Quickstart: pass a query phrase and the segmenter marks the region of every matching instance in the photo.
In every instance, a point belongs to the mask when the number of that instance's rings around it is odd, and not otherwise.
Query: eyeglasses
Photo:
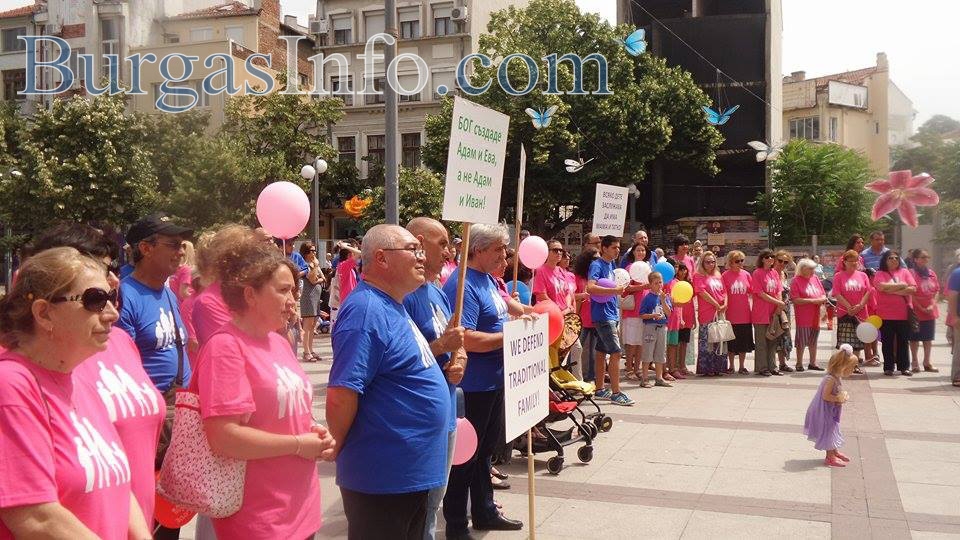
[[[317,251],[317,249],[313,248],[315,249],[310,249],[309,248],[308,253],[316,253]]]
[[[56,303],[80,301],[86,310],[95,313],[103,312],[108,301],[116,308],[118,305],[118,290],[114,289],[108,292],[100,288],[88,288],[79,295],[69,296],[62,296],[51,298],[50,302],[56,304]]]
[[[561,253],[561,254],[565,251],[561,248],[552,248],[548,251],[555,253]]]
[[[787,264],[788,262],[787,260],[781,259],[777,259],[776,262],[782,264]]]
[[[185,242],[175,242],[177,241],[169,242],[163,242],[158,240],[153,243],[156,245],[161,245],[169,248],[175,250],[185,249]]]
[[[733,263],[742,264],[744,261],[744,259],[736,259],[732,260]]]
[[[716,264],[716,261],[714,260],[706,260],[705,259],[704,264]]]
[[[762,258],[763,260],[775,258],[773,257],[775,256],[767,254],[769,255],[763,255]]]
[[[425,250],[419,247],[411,246],[406,247],[392,248],[381,248],[385,251],[407,251],[412,253],[416,259],[425,259],[426,257]]]

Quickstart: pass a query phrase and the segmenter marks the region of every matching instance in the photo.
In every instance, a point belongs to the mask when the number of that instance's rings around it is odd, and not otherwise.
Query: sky
[[[915,128],[935,114],[944,114],[960,120],[960,57],[960,32],[956,27],[956,21],[960,20],[960,2],[952,0],[783,0],[783,74],[804,70],[811,77],[874,66],[877,52],[887,52],[891,78],[913,102],[918,113]],[[316,0],[281,0],[282,12],[297,15],[302,25],[306,23],[307,15],[315,11]],[[615,0],[575,0],[583,10],[599,13],[613,23],[616,17]],[[11,8],[32,3],[32,0],[4,0]]]

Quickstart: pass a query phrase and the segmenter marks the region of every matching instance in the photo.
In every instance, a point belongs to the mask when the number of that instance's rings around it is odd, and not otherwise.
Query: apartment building
[[[869,159],[878,175],[885,175],[890,167],[890,150],[894,145],[909,144],[909,138],[913,135],[916,112],[911,101],[890,78],[887,56],[882,52],[877,54],[876,66],[808,79],[802,70],[783,78],[783,137],[785,141],[800,138],[814,141],[836,143],[863,152]]]
[[[33,108],[33,103],[28,103],[25,97],[17,94],[24,89],[27,81],[24,60],[25,45],[18,37],[35,33],[33,18],[35,6],[28,6],[0,12],[0,80],[3,84],[0,88],[0,99],[7,101],[15,101],[20,107],[22,112],[29,112]]]

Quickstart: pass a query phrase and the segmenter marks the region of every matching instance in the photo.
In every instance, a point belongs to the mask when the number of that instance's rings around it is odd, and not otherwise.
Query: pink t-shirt
[[[727,295],[720,274],[708,276],[699,273],[695,273],[693,279],[693,286],[697,299],[699,313],[698,318],[701,325],[710,323],[716,318],[717,310],[713,305],[699,297],[704,292],[709,294],[718,304],[722,304],[725,300]]]
[[[910,285],[917,285],[910,271],[904,268],[899,268],[892,274],[886,271],[878,271],[873,278],[873,284],[876,290],[877,303],[876,310],[876,314],[884,320],[907,320],[908,316],[907,310],[910,303],[910,297],[881,292],[878,286],[885,283],[906,283]]]
[[[193,309],[196,302],[197,295],[193,294],[179,303],[180,313],[184,326],[190,339],[196,339],[197,334],[193,322]]]
[[[199,393],[203,418],[238,415],[247,415],[246,426],[271,433],[291,435],[309,432],[312,425],[312,385],[291,351],[288,340],[273,331],[264,340],[249,336],[230,323],[210,338],[201,350],[191,386]],[[230,517],[213,519],[217,538],[288,539],[307,538],[321,528],[320,490],[315,461],[292,455],[252,460],[247,461],[243,501],[240,510]]]
[[[790,286],[790,296],[792,300],[803,298],[807,299],[825,297],[825,292],[819,279],[816,275],[806,278],[800,275],[796,275],[792,280]],[[804,328],[815,328],[819,327],[820,315],[820,304],[799,304],[794,301],[794,308],[795,320],[797,327]]]
[[[928,270],[929,274],[926,278],[920,276],[915,270],[910,270],[916,284],[917,291],[913,296],[913,307],[918,320],[936,320],[939,316],[939,310],[935,300],[937,294],[940,290],[940,284],[937,276],[933,270]],[[919,308],[928,308],[933,306],[933,312],[929,313]]]
[[[145,516],[152,520],[155,500],[155,480],[154,467],[156,447],[165,413],[165,403],[162,395],[154,386],[142,366],[138,348],[126,332],[115,326],[111,331],[106,350],[95,354],[76,368],[74,380],[85,385],[88,391],[99,396],[101,403],[118,434],[129,461],[131,476],[131,487]]]
[[[442,268],[439,277],[440,282],[442,286],[446,282],[450,275],[457,271],[457,266],[456,262],[452,261],[447,261]]]
[[[575,307],[576,303],[575,295],[577,286],[575,274],[566,270],[562,270],[565,282],[566,295],[568,299],[568,304],[572,310]]]
[[[591,312],[590,305],[591,307],[591,301],[588,296],[581,304],[579,314],[584,328],[593,328]],[[588,280],[575,275],[576,285],[576,293],[583,293]]]
[[[123,540],[127,538],[130,506],[130,464],[119,437],[96,393],[83,384],[75,384],[75,375],[56,372],[41,368],[17,353],[8,351],[0,355],[0,487],[0,508],[58,502],[101,538]],[[11,531],[0,521],[0,539],[13,539]]]
[[[855,305],[861,302],[864,296],[867,292],[872,290],[872,285],[868,276],[862,271],[849,272],[841,271],[834,275],[833,280],[833,286],[831,293],[835,298],[841,296],[851,305]],[[871,313],[869,300],[868,304],[855,315],[861,322],[866,320]],[[837,318],[847,315],[847,310],[839,303],[837,303]]]
[[[745,270],[742,269],[737,271],[732,270],[728,270],[723,273],[721,278],[726,292],[728,296],[728,309],[726,314],[727,320],[734,324],[751,324],[750,292],[751,288],[751,275]]]
[[[682,304],[674,303],[671,315],[668,319],[668,330],[690,329],[696,324],[696,316],[694,306],[694,300]],[[671,294],[673,289],[679,281],[674,278],[667,286],[668,294]]]
[[[186,265],[181,265],[176,272],[169,279],[169,286],[176,296],[179,303],[183,303],[186,298],[193,295],[193,291],[190,285],[192,282],[192,269]],[[181,286],[184,284],[188,285],[186,295],[181,294]]]
[[[688,255],[685,255],[680,262],[681,262],[687,267],[688,271],[688,275],[692,276],[696,271],[696,264],[692,256]]]
[[[757,268],[753,273],[751,277],[751,293],[753,297],[751,312],[751,323],[760,325],[769,324],[773,314],[776,309],[776,304],[770,302],[761,296],[760,293],[764,293],[776,299],[780,299],[782,294],[782,280],[780,274],[774,269],[765,270],[761,268]]]
[[[635,305],[632,310],[622,309],[622,319],[633,318],[639,318],[640,314],[639,313],[640,307],[644,297],[649,293],[649,289],[644,289],[631,293],[623,293],[621,296],[621,307],[622,305],[622,299],[630,296],[634,296]],[[631,281],[631,285],[637,285],[637,282]]]
[[[217,330],[232,319],[232,315],[222,297],[220,282],[216,281],[195,297],[192,312],[192,323],[196,330],[196,334],[187,334],[197,336],[199,343],[202,347]]]
[[[358,281],[356,272],[357,264],[356,256],[352,256],[338,264],[336,273],[339,280],[340,290],[340,305],[342,306],[348,296],[357,285]]]
[[[565,271],[557,266],[551,267],[544,265],[537,269],[534,274],[532,292],[535,297],[540,293],[545,293],[547,297],[555,303],[562,311],[570,307],[567,303],[568,298],[567,293],[567,281],[564,273]]]

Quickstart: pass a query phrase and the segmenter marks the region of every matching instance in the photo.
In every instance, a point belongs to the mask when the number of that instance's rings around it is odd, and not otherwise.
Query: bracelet
[[[297,447],[295,453],[295,455],[299,457],[300,456],[301,446],[301,439],[300,441],[299,435],[294,435],[295,439],[297,443]]]

